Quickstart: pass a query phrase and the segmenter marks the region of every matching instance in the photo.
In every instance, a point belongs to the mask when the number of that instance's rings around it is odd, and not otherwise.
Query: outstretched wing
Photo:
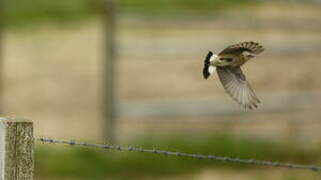
[[[257,104],[261,102],[255,94],[248,82],[247,82],[245,77],[240,68],[241,67],[236,67],[226,66],[224,67],[217,67],[217,72],[220,80],[223,85],[224,88],[229,95],[236,101],[245,108],[247,108],[252,109],[253,107],[257,108]]]
[[[245,50],[246,51],[254,55],[256,55],[264,51],[264,47],[255,42],[251,41],[249,42],[243,42],[229,46],[218,54],[221,55],[225,55],[229,54],[238,55],[242,54]]]

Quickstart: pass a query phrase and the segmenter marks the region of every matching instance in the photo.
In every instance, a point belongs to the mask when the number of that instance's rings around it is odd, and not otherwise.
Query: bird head
[[[234,64],[235,62],[234,63],[234,58],[229,56],[223,56],[225,57],[219,56],[215,56],[211,62],[212,65],[217,66],[230,66]]]

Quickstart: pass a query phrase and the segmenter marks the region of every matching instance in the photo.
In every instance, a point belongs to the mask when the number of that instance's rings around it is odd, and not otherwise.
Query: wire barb
[[[178,152],[167,151],[163,150],[151,149],[145,149],[141,147],[139,148],[128,146],[129,147],[120,146],[106,145],[108,144],[102,145],[104,144],[93,144],[84,142],[80,142],[72,140],[66,141],[68,140],[57,140],[50,138],[42,138],[44,137],[40,138],[34,139],[44,144],[62,144],[69,145],[74,147],[78,146],[79,147],[85,147],[105,149],[115,150],[120,152],[127,151],[140,152],[147,153],[160,154],[168,156],[187,157],[199,159],[204,159],[220,161],[225,162],[229,162],[245,164],[249,164],[263,166],[277,167],[281,167],[291,169],[305,169],[315,171],[321,171],[321,168],[317,166],[286,163],[268,161],[251,159],[242,159],[237,157],[235,158],[230,157],[226,156],[221,156],[209,155],[197,154]]]

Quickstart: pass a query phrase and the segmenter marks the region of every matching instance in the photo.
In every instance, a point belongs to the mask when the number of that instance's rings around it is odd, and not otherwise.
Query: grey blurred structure
[[[103,132],[107,142],[111,143],[115,143],[115,125],[116,121],[115,100],[115,69],[115,65],[117,56],[116,51],[116,32],[115,28],[116,24],[116,19],[115,0],[105,0],[105,10],[104,14],[105,18],[105,35],[106,41],[105,48],[106,58],[103,65],[105,70],[104,72],[103,83],[104,91],[105,91],[103,99],[103,117],[105,120],[105,124]]]
[[[174,99],[169,99],[165,100],[161,99],[145,102],[122,102],[119,111],[122,118],[145,119],[149,119],[165,117],[169,118],[180,117],[196,117],[205,116],[211,117],[228,116],[236,116],[245,115],[250,112],[252,115],[268,113],[278,114],[285,113],[302,113],[302,111],[307,111],[311,113],[315,113],[320,112],[321,105],[319,100],[321,99],[321,91],[289,91],[285,92],[259,94],[264,102],[255,111],[245,110],[232,103],[229,97],[201,97]],[[216,121],[221,120],[218,117]],[[230,119],[231,121],[235,121],[235,119]]]
[[[5,17],[4,12],[4,0],[0,0],[0,114],[4,113],[3,112],[3,97],[2,99],[3,91],[3,38],[4,20]]]

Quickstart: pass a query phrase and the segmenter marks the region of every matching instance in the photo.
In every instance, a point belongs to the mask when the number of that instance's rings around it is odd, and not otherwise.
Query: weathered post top
[[[31,121],[15,119],[11,118],[0,118],[0,180],[33,180],[33,170],[34,166],[33,151],[34,142],[33,133],[33,124]]]

